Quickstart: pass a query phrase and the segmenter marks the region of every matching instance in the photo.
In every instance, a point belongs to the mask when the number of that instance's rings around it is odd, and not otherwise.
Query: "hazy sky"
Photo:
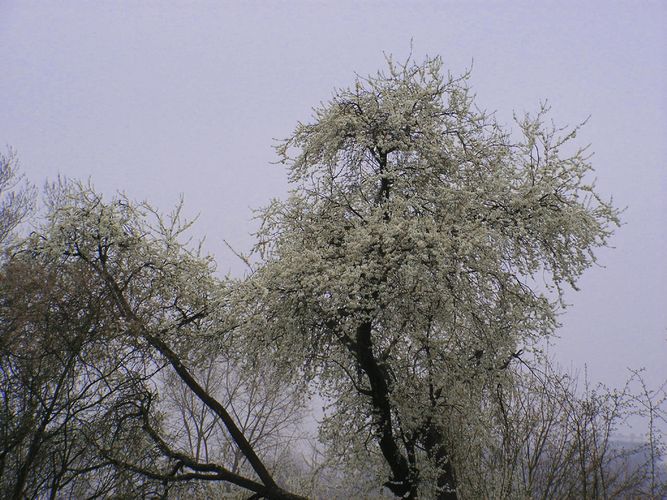
[[[284,169],[274,164],[273,139],[287,137],[298,120],[308,120],[313,106],[331,97],[333,88],[352,84],[354,72],[364,75],[384,67],[383,51],[404,59],[412,41],[416,58],[440,54],[453,74],[474,65],[471,82],[481,107],[496,111],[501,121],[510,124],[512,113],[536,110],[541,100],[549,99],[557,122],[572,125],[592,116],[577,140],[592,143],[599,190],[626,208],[623,226],[612,241],[616,249],[599,252],[601,267],[589,271],[581,281],[581,292],[567,294],[570,303],[556,352],[562,363],[582,370],[585,363],[592,379],[619,385],[627,376],[626,367],[646,367],[652,383],[667,378],[667,90],[667,1],[532,2],[362,1],[112,2],[0,2],[0,142],[17,150],[25,173],[38,184],[59,174],[90,180],[106,194],[122,189],[132,198],[147,199],[166,210],[184,193],[188,214],[201,214],[196,233],[207,234],[208,248],[217,254],[222,271],[241,268],[222,244],[223,237],[243,251],[251,246],[252,210],[287,192]]]

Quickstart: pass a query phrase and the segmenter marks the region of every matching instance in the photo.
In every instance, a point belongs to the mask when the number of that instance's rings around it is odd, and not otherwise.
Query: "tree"
[[[537,359],[516,370],[512,386],[497,386],[496,407],[490,407],[488,427],[495,429],[495,436],[487,445],[479,473],[483,480],[473,480],[464,488],[478,498],[543,498],[556,499],[659,498],[667,485],[667,474],[660,474],[660,456],[664,448],[656,424],[658,420],[665,421],[665,399],[664,386],[655,391],[648,390],[640,372],[635,371],[621,390],[611,390],[601,384],[592,388],[585,377],[581,388],[579,377],[562,373],[547,359]],[[649,418],[646,441],[620,442],[618,434],[629,418],[646,411]],[[636,392],[635,385],[642,389]]]
[[[178,240],[189,226],[180,216],[180,208],[165,218],[146,204],[136,204],[120,196],[108,203],[88,185],[67,182],[51,189],[45,221],[14,250],[2,269],[1,310],[3,425],[3,478],[9,478],[7,494],[16,498],[66,495],[85,496],[168,494],[173,485],[190,481],[226,482],[268,499],[300,499],[279,486],[259,453],[263,443],[251,443],[228,406],[217,400],[198,379],[194,369],[207,355],[224,353],[225,339],[236,327],[236,317],[228,305],[226,283],[215,277],[212,260],[189,249]],[[233,471],[215,457],[204,460],[179,448],[165,424],[167,420],[160,407],[161,388],[155,375],[170,369],[215,418],[248,466]]]
[[[0,245],[3,247],[10,242],[12,234],[20,223],[31,213],[34,207],[34,189],[29,183],[25,182],[21,188],[17,188],[23,179],[18,172],[18,162],[15,153],[11,150],[5,155],[0,153]]]
[[[579,275],[595,261],[594,249],[606,245],[619,213],[598,195],[589,181],[591,168],[585,148],[573,149],[570,144],[580,127],[566,130],[544,125],[548,110],[543,106],[535,117],[518,118],[519,134],[510,133],[490,115],[475,108],[467,84],[468,74],[458,78],[443,75],[441,59],[433,58],[421,64],[388,62],[387,72],[356,80],[352,88],[337,91],[330,102],[316,109],[312,123],[298,125],[293,135],[277,147],[294,189],[287,201],[275,201],[261,213],[262,224],[256,249],[263,260],[245,284],[241,301],[248,303],[244,342],[274,358],[277,363],[315,382],[332,404],[320,430],[331,451],[349,465],[377,463],[376,472],[389,490],[399,497],[458,498],[469,474],[477,473],[470,460],[484,454],[492,432],[479,417],[498,387],[512,385],[511,364],[522,352],[553,332],[563,286],[575,286]]]
[[[60,273],[29,255],[20,252],[7,259],[0,272],[0,392],[2,396],[0,414],[0,490],[3,498],[93,497],[111,494],[135,496],[143,491],[141,480],[131,487],[121,486],[122,475],[92,449],[87,436],[105,426],[104,407],[110,401],[137,397],[136,388],[146,383],[149,376],[140,377],[145,359],[136,349],[121,345],[113,328],[114,316],[107,306],[107,294],[92,282],[90,274],[80,266],[68,273]]]

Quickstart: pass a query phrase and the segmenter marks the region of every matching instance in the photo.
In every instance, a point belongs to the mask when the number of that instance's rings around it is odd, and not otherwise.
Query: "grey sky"
[[[601,268],[589,271],[581,281],[582,292],[568,294],[570,304],[556,351],[562,363],[582,369],[586,362],[592,379],[619,385],[628,375],[624,368],[646,366],[652,383],[667,378],[667,222],[667,2],[427,2],[275,1],[277,2],[0,2],[0,143],[17,149],[25,172],[36,183],[59,174],[91,180],[101,191],[125,190],[132,198],[147,199],[166,210],[184,193],[189,214],[201,213],[197,234],[208,234],[208,248],[217,254],[221,270],[240,269],[222,243],[223,237],[242,250],[251,246],[252,210],[287,191],[284,170],[274,165],[273,138],[287,137],[298,120],[308,120],[311,108],[331,96],[333,88],[351,84],[354,72],[367,74],[383,67],[383,51],[405,58],[413,38],[415,57],[440,54],[453,73],[461,73],[474,62],[471,83],[481,105],[509,124],[513,112],[536,110],[541,99],[549,99],[557,122],[571,125],[593,116],[577,140],[592,144],[600,192],[613,196],[619,206],[629,206],[613,244],[618,248],[600,252]]]

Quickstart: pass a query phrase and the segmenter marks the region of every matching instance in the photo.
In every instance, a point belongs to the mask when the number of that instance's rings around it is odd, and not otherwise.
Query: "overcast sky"
[[[274,138],[287,138],[298,120],[308,120],[313,106],[331,97],[333,88],[352,84],[355,72],[364,75],[383,68],[385,51],[403,59],[408,55],[412,38],[414,56],[441,55],[453,74],[473,66],[471,84],[481,107],[496,111],[501,121],[510,125],[512,113],[536,110],[541,100],[549,99],[557,122],[572,125],[592,116],[577,140],[592,144],[599,190],[626,208],[623,226],[612,241],[616,249],[599,252],[602,268],[591,269],[581,281],[582,291],[568,294],[569,307],[556,351],[560,363],[580,370],[587,364],[590,378],[618,386],[627,376],[626,367],[646,367],[652,383],[667,378],[667,166],[667,1],[531,2],[371,1],[103,2],[0,2],[0,142],[17,150],[24,171],[35,184],[59,175],[91,180],[99,190],[111,194],[117,189],[167,210],[183,193],[189,214],[201,213],[196,234],[205,235],[222,271],[241,269],[221,243],[224,238],[243,251],[252,245],[252,210],[287,192],[285,173],[275,162]]]

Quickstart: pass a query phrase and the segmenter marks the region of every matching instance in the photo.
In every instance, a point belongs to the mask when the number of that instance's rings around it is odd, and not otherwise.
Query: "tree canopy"
[[[276,148],[292,186],[289,196],[258,211],[261,225],[247,275],[238,279],[218,276],[213,259],[190,245],[180,206],[168,215],[119,195],[108,201],[88,184],[69,181],[49,187],[43,212],[26,238],[14,238],[15,230],[31,211],[30,188],[0,199],[0,211],[11,215],[0,229],[0,386],[3,392],[0,413],[0,492],[8,497],[209,496],[250,491],[252,498],[295,499],[326,494],[354,497],[389,493],[402,498],[595,498],[658,490],[655,468],[643,470],[629,475],[615,470],[628,456],[610,452],[609,439],[615,425],[636,406],[650,416],[651,465],[662,451],[652,424],[666,398],[642,385],[642,396],[599,390],[578,397],[572,379],[540,366],[539,345],[556,330],[566,288],[575,286],[619,223],[619,211],[596,192],[587,148],[574,145],[579,126],[558,129],[549,119],[547,106],[516,119],[513,129],[475,106],[466,75],[445,74],[440,58],[398,63],[389,57],[387,69],[339,90]],[[294,445],[308,396],[315,392],[326,402],[313,462],[298,460]],[[15,186],[9,160],[2,162],[0,193]]]
[[[331,101],[317,109],[312,123],[302,124],[277,148],[294,187],[288,200],[275,202],[264,211],[258,246],[265,261],[247,284],[267,310],[256,319],[272,318],[256,330],[261,338],[270,337],[277,356],[304,367],[333,402],[323,428],[332,448],[347,460],[367,460],[367,455],[376,456],[385,467],[386,486],[398,496],[428,496],[453,497],[472,457],[483,448],[484,427],[475,420],[498,384],[506,384],[509,364],[536,341],[552,333],[557,324],[558,297],[564,285],[575,286],[580,274],[595,261],[594,250],[606,244],[619,215],[612,205],[599,197],[590,182],[591,167],[585,150],[569,146],[577,132],[545,124],[547,109],[517,120],[519,134],[513,134],[488,114],[476,108],[467,84],[468,74],[456,78],[443,72],[440,58],[421,63],[388,61],[388,70],[366,78],[358,77],[351,88],[337,91]]]

